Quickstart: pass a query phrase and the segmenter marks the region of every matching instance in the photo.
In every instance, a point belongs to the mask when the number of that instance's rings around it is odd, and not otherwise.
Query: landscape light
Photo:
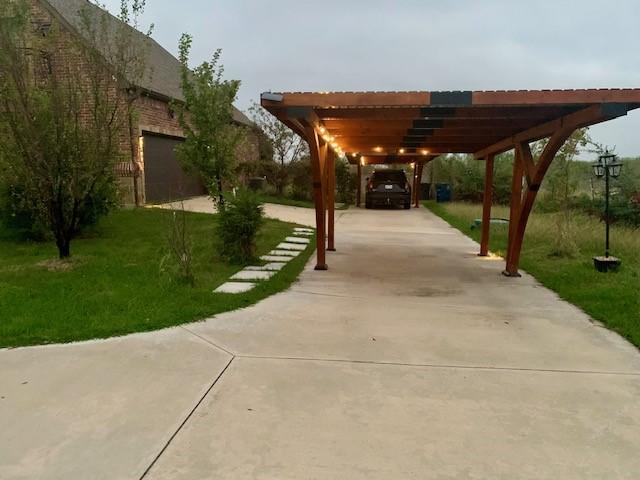
[[[622,167],[622,163],[617,161],[617,156],[606,151],[604,154],[599,156],[598,161],[592,164],[594,175],[599,178],[605,178],[605,212],[604,216],[605,224],[605,253],[604,257],[600,256],[593,257],[594,265],[598,271],[605,272],[612,269],[616,269],[620,264],[620,259],[609,255],[610,251],[610,214],[609,210],[610,186],[610,177],[616,178],[620,175]]]

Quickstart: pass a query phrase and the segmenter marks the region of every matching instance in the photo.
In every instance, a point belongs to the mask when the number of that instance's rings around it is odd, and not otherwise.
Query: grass
[[[197,284],[193,287],[177,282],[160,271],[161,258],[165,255],[170,212],[154,209],[121,210],[104,219],[95,230],[72,242],[72,263],[67,264],[56,261],[56,250],[52,244],[19,241],[4,229],[0,232],[0,348],[103,338],[135,332],[153,330],[202,319],[212,315],[250,305],[289,286],[298,276],[314,249],[310,246],[270,280],[243,294],[213,294],[213,290],[243,266],[227,264],[215,255],[214,238],[215,216],[190,212],[187,218],[189,230],[193,240],[194,268]],[[265,254],[291,233],[294,225],[267,219],[257,242],[257,254]]]
[[[640,231],[614,225],[611,230],[612,254],[622,259],[620,271],[603,274],[594,269],[592,256],[603,255],[604,227],[601,222],[582,213],[572,212],[566,225],[570,240],[575,245],[575,254],[571,256],[558,256],[559,223],[561,213],[534,213],[530,217],[521,257],[520,267],[564,299],[579,307],[592,317],[625,337],[640,348]],[[425,206],[462,232],[476,241],[480,241],[480,229],[470,227],[474,219],[481,218],[482,205],[459,203],[438,204],[434,202],[425,202]],[[506,249],[508,225],[491,225],[490,251],[503,257]],[[492,217],[509,218],[509,212],[507,207],[493,206]]]
[[[315,204],[311,201],[303,200],[298,200],[287,197],[282,196],[263,194],[261,194],[258,196],[261,202],[266,203],[278,204],[306,208],[315,208]],[[348,204],[336,203],[336,210],[344,210],[348,209],[349,205]]]

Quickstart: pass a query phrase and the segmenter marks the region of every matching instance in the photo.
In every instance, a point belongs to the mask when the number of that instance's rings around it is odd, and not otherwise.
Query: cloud
[[[244,110],[264,91],[365,90],[413,90],[589,88],[640,87],[640,9],[636,0],[552,0],[525,2],[506,0],[463,0],[448,2],[429,0],[325,0],[321,2],[301,0],[185,0],[179,3],[167,0],[148,0],[146,18],[156,24],[154,38],[175,54],[179,35],[186,31],[194,35],[193,59],[196,63],[204,60],[217,48],[222,48],[227,76],[243,80],[237,105]],[[640,114],[632,115],[591,130],[597,140],[618,147],[618,152],[625,155],[640,155]],[[116,11],[119,0],[107,0],[107,6]]]

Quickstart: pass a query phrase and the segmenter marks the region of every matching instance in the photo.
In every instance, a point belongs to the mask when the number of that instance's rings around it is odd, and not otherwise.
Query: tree
[[[280,166],[274,170],[272,178],[275,187],[278,194],[282,195],[289,179],[289,172],[286,166],[295,161],[308,154],[308,150],[306,142],[294,132],[258,104],[254,103],[249,109],[252,119],[270,140],[273,147],[274,159]]]
[[[130,58],[144,58],[135,43],[117,36],[121,34],[131,37],[133,32],[124,28],[115,33],[111,31],[107,13],[93,5],[88,5],[81,10],[81,41],[55,23],[48,28],[33,29],[28,1],[3,2],[0,9],[0,136],[3,140],[0,144],[1,181],[9,185],[18,208],[26,210],[53,233],[60,259],[70,257],[70,243],[84,224],[93,222],[117,204],[117,191],[113,165],[122,158],[122,134],[127,131],[128,105],[122,89],[130,84],[127,75]],[[108,39],[108,50],[113,56],[106,55],[107,47],[97,41]]]
[[[352,173],[348,161],[343,157],[336,159],[335,168],[337,195],[338,202],[343,203],[348,205],[354,202],[357,185],[357,176]]]
[[[224,67],[220,62],[221,50],[216,50],[210,61],[205,61],[192,71],[189,67],[189,57],[193,38],[187,34],[182,34],[179,44],[179,58],[182,65],[181,78],[181,86],[185,102],[174,102],[174,107],[178,113],[179,122],[185,133],[185,141],[178,147],[178,158],[187,169],[196,172],[201,176],[208,188],[212,199],[217,197],[220,204],[224,203],[223,190],[225,183],[231,180],[233,174],[236,149],[244,134],[243,129],[233,123],[233,106],[240,84],[239,80],[223,80]]]

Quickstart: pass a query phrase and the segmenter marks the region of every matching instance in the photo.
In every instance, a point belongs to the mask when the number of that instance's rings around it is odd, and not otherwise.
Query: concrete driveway
[[[526,275],[517,280],[501,277],[502,260],[476,258],[477,245],[425,210],[371,211],[352,209],[337,214],[336,252],[328,253],[329,271],[315,272],[311,263],[293,288],[252,307],[182,327],[98,342],[0,351],[0,478],[129,479],[472,479],[636,479],[640,468],[640,353],[623,339],[601,327]],[[313,219],[312,210],[294,213]]]

